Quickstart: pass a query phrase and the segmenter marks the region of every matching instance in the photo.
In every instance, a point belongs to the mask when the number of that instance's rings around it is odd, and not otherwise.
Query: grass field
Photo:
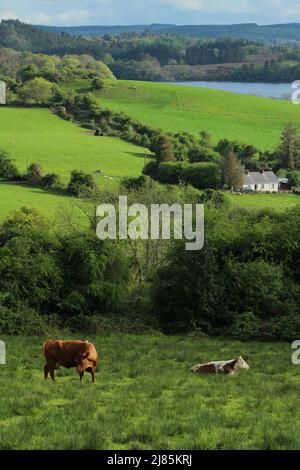
[[[100,185],[108,185],[111,181],[95,174],[95,170],[102,170],[105,175],[113,177],[117,181],[126,176],[139,176],[144,165],[144,158],[146,150],[121,140],[110,137],[94,137],[90,132],[60,118],[56,116],[46,109],[33,109],[0,107],[0,148],[9,152],[15,159],[15,163],[20,170],[25,172],[28,164],[35,162],[41,163],[45,173],[52,172],[59,174],[66,183],[69,179],[71,171],[75,169],[82,170],[93,174]]]
[[[88,338],[94,342],[101,356],[101,362],[95,386],[90,381],[90,373],[85,376],[85,382],[81,385],[74,369],[58,371],[56,383],[44,382],[42,370],[44,363],[41,352],[42,338],[5,338],[7,349],[7,365],[0,368],[0,449],[300,449],[299,397],[300,377],[300,368],[291,364],[291,349],[289,344],[242,343],[235,341],[197,339],[186,337],[119,336]],[[251,366],[250,371],[242,371],[234,377],[193,375],[189,370],[191,366],[201,360],[229,359],[241,353]]]
[[[233,194],[227,196],[234,207],[241,207],[249,209],[257,210],[266,209],[273,209],[279,211],[284,211],[292,207],[297,204],[300,204],[300,196],[293,194]]]
[[[12,212],[24,206],[29,207],[33,207],[40,210],[51,219],[59,221],[68,214],[73,217],[75,216],[78,223],[86,225],[88,223],[82,212],[78,207],[78,200],[67,196],[50,192],[40,189],[17,184],[0,182],[0,220],[2,220]]]
[[[272,149],[277,145],[283,125],[289,121],[300,128],[300,109],[290,102],[240,95],[229,92],[157,83],[129,81],[108,81],[105,89],[98,94],[99,103],[111,109],[124,112],[151,126],[169,131],[187,131],[197,134],[203,129],[211,133],[215,142],[222,138],[237,139],[254,145],[261,149]]]
[[[35,162],[41,163],[45,173],[57,173],[65,183],[69,181],[71,171],[76,169],[91,173],[101,188],[115,187],[123,177],[132,177],[140,175],[144,164],[145,149],[112,137],[93,137],[88,131],[61,119],[46,109],[33,109],[0,107],[0,149],[8,151],[20,171],[25,172],[28,164]],[[0,219],[4,217],[10,212],[24,206],[35,207],[43,210],[52,218],[61,208],[71,204],[71,199],[66,196],[50,193],[36,188],[0,183]],[[95,170],[101,170],[103,174],[95,174]]]

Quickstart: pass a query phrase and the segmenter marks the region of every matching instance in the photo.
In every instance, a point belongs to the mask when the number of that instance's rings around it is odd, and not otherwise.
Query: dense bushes
[[[51,224],[36,211],[24,208],[7,219],[0,228],[0,332],[10,334],[40,333],[43,329],[43,325],[50,322],[54,313],[62,322],[73,316],[104,314],[112,312],[118,313],[125,304],[127,286],[129,278],[128,263],[120,247],[111,243],[98,240],[94,232],[56,233],[51,229]]]
[[[217,165],[213,163],[198,163],[190,164],[183,162],[174,162],[162,163],[155,167],[154,163],[151,162],[145,167],[144,172],[148,175],[153,177],[162,183],[173,184],[178,184],[179,182],[183,182],[190,184],[196,188],[201,189],[211,188],[213,189],[218,187],[220,180],[219,169]]]
[[[237,211],[228,213],[228,209],[218,211],[218,221],[209,209],[206,209],[206,238],[205,249],[193,252],[186,252],[183,244],[179,243],[171,251],[164,266],[159,268],[152,292],[153,305],[164,330],[168,332],[189,331],[194,324],[205,333],[233,335],[241,339],[286,340],[294,339],[300,335],[300,293],[299,258],[300,238],[299,234],[300,206],[283,215],[272,213],[244,214]]]

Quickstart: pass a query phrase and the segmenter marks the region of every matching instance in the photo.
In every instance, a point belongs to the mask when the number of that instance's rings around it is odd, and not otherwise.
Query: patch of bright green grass
[[[300,128],[300,108],[287,101],[283,101],[236,94],[224,91],[147,82],[127,81],[108,81],[104,90],[98,93],[98,102],[104,106],[117,111],[122,111],[153,127],[169,131],[187,131],[198,135],[200,130],[205,130],[212,134],[214,143],[223,138],[240,140],[254,145],[263,150],[274,148],[278,143],[283,125],[288,122]]]
[[[49,192],[39,188],[35,188],[24,185],[0,182],[0,220],[2,220],[14,211],[19,209],[24,206],[38,209],[51,219],[62,219],[68,215],[70,217],[76,217],[76,222],[82,221],[82,223],[87,224],[88,222],[83,213],[78,206],[79,200],[59,193]]]
[[[227,196],[234,207],[241,207],[249,209],[259,210],[264,209],[272,209],[280,211],[284,211],[292,207],[297,204],[300,204],[300,196],[295,194],[233,194]]]
[[[96,346],[101,358],[96,385],[91,384],[90,374],[86,374],[84,383],[80,384],[75,370],[59,369],[55,383],[43,381],[42,338],[9,337],[5,338],[7,349],[7,366],[0,366],[0,449],[296,449],[300,449],[298,409],[299,405],[300,368],[291,364],[291,349],[289,344],[275,344],[245,343],[227,340],[210,340],[188,337],[118,336],[89,338]],[[230,359],[242,354],[250,365],[250,371],[242,371],[233,377],[196,375],[190,372],[190,367],[200,361]]]
[[[15,163],[20,171],[25,172],[28,165],[33,162],[41,163],[45,173],[58,173],[65,182],[69,181],[71,170],[77,169],[93,174],[100,186],[110,186],[113,181],[118,182],[121,178],[139,176],[144,165],[144,159],[146,150],[142,148],[113,137],[94,137],[89,130],[83,129],[72,123],[63,120],[46,109],[35,109],[0,107],[0,148],[8,151],[15,160]],[[101,170],[105,175],[113,178],[112,180],[96,174],[96,170]]]

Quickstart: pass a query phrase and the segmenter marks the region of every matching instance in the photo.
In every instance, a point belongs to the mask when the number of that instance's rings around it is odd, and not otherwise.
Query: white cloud
[[[167,0],[167,4],[168,4],[176,9],[183,10],[194,10],[198,11],[203,9],[204,8],[204,4],[202,0]]]
[[[27,23],[43,25],[41,24],[47,24],[50,22],[51,18],[49,15],[42,13],[38,13],[28,17],[24,18],[24,21]]]
[[[89,11],[85,10],[72,10],[64,12],[58,15],[59,20],[62,22],[82,21],[87,20],[91,18],[91,15]]]
[[[2,20],[13,19],[17,19],[17,16],[15,12],[13,11],[5,10],[7,11],[0,11],[0,21]]]
[[[240,1],[232,0],[210,0],[209,2],[201,0],[165,0],[168,5],[176,9],[184,11],[189,10],[201,11],[205,13],[220,13],[220,12],[236,14],[241,13],[248,13],[256,11],[257,7],[252,0],[252,5],[249,0],[238,0]]]

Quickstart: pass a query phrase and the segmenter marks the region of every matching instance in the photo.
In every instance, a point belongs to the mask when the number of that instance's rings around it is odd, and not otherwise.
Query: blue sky
[[[226,24],[242,22],[256,22],[260,24],[291,22],[300,22],[300,0],[0,0],[0,19],[18,18],[24,21],[36,24],[63,25],[80,25],[99,24],[103,25],[116,24],[140,24],[159,23],[192,24]]]

